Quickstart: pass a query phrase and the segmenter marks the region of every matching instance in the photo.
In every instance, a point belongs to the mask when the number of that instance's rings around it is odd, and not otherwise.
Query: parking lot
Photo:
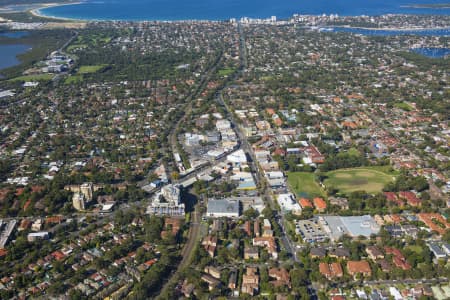
[[[329,239],[328,235],[321,226],[316,218],[311,220],[301,220],[295,221],[295,229],[296,233],[302,237],[303,241],[308,243],[323,242],[327,239]]]

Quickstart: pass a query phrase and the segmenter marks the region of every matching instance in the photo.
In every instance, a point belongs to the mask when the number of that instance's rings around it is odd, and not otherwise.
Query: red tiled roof
[[[421,201],[413,192],[409,191],[402,191],[398,193],[401,199],[402,198],[406,199],[409,205],[414,206],[419,206],[421,205]]]
[[[57,224],[61,223],[63,218],[60,216],[50,216],[46,218],[45,223],[48,224],[52,224],[50,223]]]
[[[51,253],[51,257],[52,256],[57,260],[61,260],[65,258],[65,255],[60,251],[53,251],[55,252]]]
[[[157,262],[157,259],[152,259],[150,260],[145,262],[144,264],[150,267],[151,266]]]
[[[368,275],[371,275],[371,269],[369,263],[366,261],[348,261],[347,264],[347,268],[350,275],[354,275],[355,274],[360,273]]]
[[[322,198],[317,197],[313,199],[314,205],[318,210],[323,210],[327,208],[327,204],[326,203]]]
[[[384,194],[387,200],[392,202],[396,202],[398,199],[398,198],[396,194],[397,193],[391,192],[384,192]]]
[[[271,115],[275,114],[275,110],[272,108],[267,108],[266,111],[269,115]]]
[[[439,234],[443,234],[450,228],[450,224],[441,214],[437,213],[419,213],[418,215],[419,219],[427,225],[430,229],[435,231],[439,233]]]
[[[310,200],[305,198],[301,198],[299,201],[299,203],[302,208],[309,207],[313,208],[313,206]]]
[[[15,194],[17,196],[19,196],[23,194],[25,189],[23,188],[17,188]]]
[[[6,256],[8,252],[6,252],[8,251],[2,248],[0,248],[0,257],[2,257]]]

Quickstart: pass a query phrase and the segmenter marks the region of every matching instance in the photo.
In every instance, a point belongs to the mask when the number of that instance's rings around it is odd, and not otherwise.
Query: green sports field
[[[291,188],[295,193],[297,197],[303,197],[312,198],[316,196],[325,197],[325,192],[317,182],[316,182],[314,173],[302,172],[287,172],[288,179],[288,183]]]
[[[218,74],[221,76],[227,76],[233,74],[235,71],[235,69],[231,68],[225,68],[227,69],[222,69],[218,71]]]
[[[381,192],[383,188],[386,184],[395,180],[396,172],[391,172],[384,168],[369,167],[367,168],[361,168],[343,169],[327,172],[327,178],[324,182],[325,186],[329,187],[333,187],[343,194],[347,194],[356,191],[365,191],[370,194]]]
[[[77,74],[87,74],[94,73],[106,67],[106,65],[89,65],[91,66],[84,65],[86,66],[81,66],[78,71]]]
[[[54,76],[53,74],[49,74],[45,73],[47,74],[28,75],[21,76],[10,79],[9,81],[47,81],[51,80]]]

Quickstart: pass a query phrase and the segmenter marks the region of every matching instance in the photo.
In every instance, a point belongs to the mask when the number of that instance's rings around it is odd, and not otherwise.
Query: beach
[[[85,21],[85,20],[60,17],[53,16],[49,16],[42,13],[41,10],[43,9],[60,6],[73,5],[81,4],[83,2],[67,2],[65,3],[45,3],[40,5],[39,7],[28,10],[28,12],[32,14],[33,16],[61,21],[61,20],[66,21]]]

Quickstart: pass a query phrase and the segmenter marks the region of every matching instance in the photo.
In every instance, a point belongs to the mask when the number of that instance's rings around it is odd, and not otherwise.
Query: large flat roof
[[[224,199],[221,199],[217,200],[208,200],[207,211],[208,214],[226,213],[231,214],[231,213],[235,214],[239,214],[239,201],[237,200]]]
[[[362,216],[350,216],[346,217],[336,216],[323,216],[324,220],[327,222],[327,226],[330,231],[330,237],[334,240],[336,240],[344,234],[347,234],[353,237],[362,236],[369,237],[373,234],[378,234],[380,230],[379,226],[372,217],[368,215]]]

